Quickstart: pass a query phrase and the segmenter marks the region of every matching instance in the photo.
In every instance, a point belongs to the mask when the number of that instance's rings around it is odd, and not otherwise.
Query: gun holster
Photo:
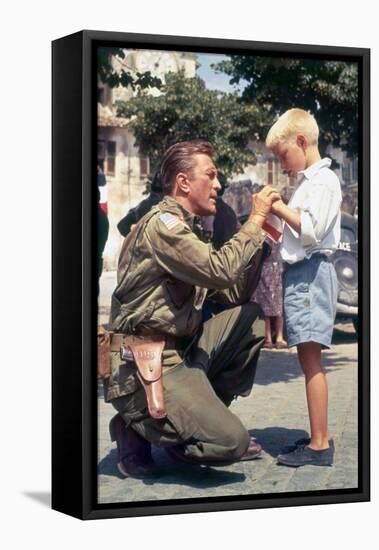
[[[121,359],[128,361],[134,361],[137,368],[137,375],[145,391],[150,415],[157,420],[166,416],[162,375],[162,362],[161,358],[166,342],[161,336],[139,336],[120,334],[113,334],[111,340],[111,351],[120,350]]]

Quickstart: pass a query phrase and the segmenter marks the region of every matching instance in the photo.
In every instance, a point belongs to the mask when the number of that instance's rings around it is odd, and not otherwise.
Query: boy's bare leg
[[[328,441],[330,437],[328,430],[328,389],[326,376],[321,363],[321,345],[314,342],[308,342],[297,345],[297,349],[299,361],[305,375],[306,392],[310,422],[311,438],[309,447],[315,450],[325,449],[329,447]]]

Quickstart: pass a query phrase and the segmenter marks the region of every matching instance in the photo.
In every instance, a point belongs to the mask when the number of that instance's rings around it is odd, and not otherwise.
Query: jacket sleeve
[[[134,208],[129,211],[127,215],[118,222],[117,227],[122,236],[126,237],[129,233],[133,224],[137,223],[136,209]]]
[[[235,285],[228,289],[213,291],[209,291],[207,297],[211,300],[219,303],[235,305],[240,305],[249,301],[257,287],[261,274],[263,263],[270,253],[270,247],[264,242],[263,248],[258,250],[251,259]]]
[[[146,235],[151,246],[153,256],[162,270],[174,277],[187,283],[205,288],[219,290],[230,289],[239,282],[240,278],[245,277],[252,258],[262,247],[267,233],[254,223],[249,221],[222,247],[218,250],[214,249],[212,245],[204,243],[196,236],[188,225],[175,216],[168,217],[163,214],[154,218],[146,227]]]

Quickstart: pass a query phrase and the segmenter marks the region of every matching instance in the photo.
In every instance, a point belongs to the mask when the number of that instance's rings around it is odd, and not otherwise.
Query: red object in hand
[[[279,242],[281,238],[283,230],[282,226],[282,222],[280,218],[270,213],[266,220],[261,227],[267,232],[269,238],[275,242]]]

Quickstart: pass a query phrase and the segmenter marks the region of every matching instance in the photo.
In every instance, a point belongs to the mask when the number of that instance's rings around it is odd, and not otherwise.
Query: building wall
[[[111,141],[116,142],[115,170],[113,176],[106,172],[107,186],[107,194],[108,216],[110,226],[109,231],[109,235],[103,256],[104,258],[104,270],[110,270],[115,269],[119,252],[123,239],[117,228],[117,224],[128,211],[130,207],[135,205],[142,200],[145,186],[140,175],[140,158],[138,149],[135,145],[134,134],[126,128],[100,127],[98,133],[98,140]]]

